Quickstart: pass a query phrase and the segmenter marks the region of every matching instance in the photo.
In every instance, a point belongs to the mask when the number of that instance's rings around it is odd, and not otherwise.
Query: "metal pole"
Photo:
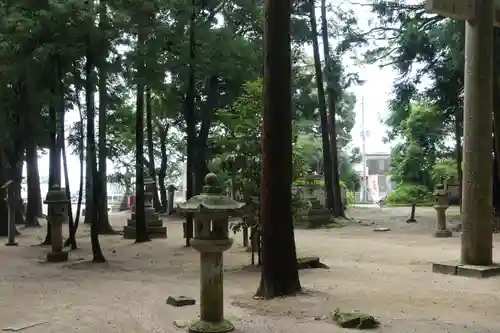
[[[362,201],[364,202],[368,202],[368,174],[366,170],[367,169],[366,148],[366,142],[365,119],[364,96],[362,96],[361,103],[361,120],[362,134],[361,132],[362,138],[362,174],[363,178],[362,187]]]

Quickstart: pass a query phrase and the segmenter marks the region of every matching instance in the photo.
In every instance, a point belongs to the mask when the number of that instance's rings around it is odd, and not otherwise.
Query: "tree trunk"
[[[337,132],[336,123],[337,103],[340,98],[338,91],[336,91],[337,87],[340,87],[340,78],[338,74],[334,72],[333,63],[330,52],[328,37],[328,30],[326,14],[326,0],[321,0],[322,39],[323,43],[326,72],[326,82],[329,117],[329,124],[330,150],[332,169],[327,171],[325,168],[325,173],[330,172],[332,173],[333,208],[332,212],[335,217],[344,217],[345,215],[341,193],[340,182],[339,163],[337,143]]]
[[[7,172],[6,167],[6,161],[4,157],[3,149],[0,148],[0,236],[4,237],[8,237],[8,209],[6,201],[6,195],[7,193],[6,188],[2,187],[7,180],[6,173]]]
[[[149,161],[148,168],[148,172],[150,177],[154,179],[153,190],[153,205],[154,209],[158,212],[162,210],[162,206],[159,198],[156,174],[155,163],[154,149],[153,136],[152,111],[151,98],[151,89],[148,87],[146,87],[146,127],[147,135],[148,157]]]
[[[84,144],[85,140],[84,127],[84,122],[82,108],[80,101],[80,90],[78,86],[75,86],[76,98],[76,102],[79,113],[80,122],[79,123],[79,145],[81,148],[79,152],[80,170],[79,189],[75,220],[74,221],[74,226],[67,239],[64,244],[65,247],[70,246],[76,245],[76,232],[78,228],[80,216],[82,202],[84,181],[84,165],[85,161]],[[74,75],[76,78],[76,71]]]
[[[291,39],[290,35],[291,1],[265,0],[264,44],[264,103],[261,166],[261,217],[260,221],[262,229],[262,263],[261,280],[256,295],[267,298],[293,294],[300,291],[301,287],[298,275],[293,225],[291,183],[292,185],[292,126],[291,75]]]
[[[97,203],[99,232],[101,234],[115,234],[109,220],[108,211],[107,178],[107,164],[106,130],[108,97],[107,90],[107,68],[108,64],[106,59],[108,55],[108,51],[109,45],[107,40],[105,40],[102,50],[103,54],[100,55],[99,74],[99,106],[98,149],[99,153],[98,168],[100,185],[99,188],[99,197]],[[99,27],[100,31],[107,31],[108,26],[106,6],[105,2],[101,0],[99,8],[100,8],[100,18]]]
[[[26,221],[26,227],[40,227],[38,219],[42,214],[42,206],[40,183],[40,177],[39,179],[37,148],[36,141],[30,136],[27,137],[26,157],[27,189]]]
[[[136,212],[136,243],[151,241],[148,232],[145,218],[144,195],[144,108],[145,90],[144,52],[146,35],[142,20],[140,20],[138,24],[137,59],[137,75],[136,80],[137,84],[136,99],[136,200],[135,204]]]
[[[326,202],[325,203],[328,209],[333,212],[335,203],[334,199],[332,171],[333,169],[331,151],[329,136],[329,130],[327,112],[325,100],[325,93],[323,83],[321,64],[318,42],[317,38],[318,34],[315,12],[314,0],[310,0],[309,4],[310,6],[310,21],[312,36],[311,36],[313,47],[314,64],[318,95],[318,102],[321,125],[322,145],[323,155]]]
[[[85,72],[86,78],[85,83],[87,118],[87,161],[90,165],[90,175],[87,173],[87,180],[91,179],[92,189],[90,193],[92,201],[86,201],[86,217],[89,216],[91,223],[90,233],[93,262],[106,262],[100,244],[98,234],[99,234],[98,213],[97,209],[93,208],[97,207],[99,187],[97,167],[97,157],[95,137],[94,126],[95,113],[94,94],[94,89],[95,75],[94,68],[95,60],[92,46],[93,44],[91,39],[93,34],[94,26],[94,19],[92,15],[89,15],[87,23],[89,29],[86,42],[86,57]],[[93,1],[89,1],[89,14],[93,12]],[[92,205],[92,209],[88,209],[90,203]],[[89,169],[87,165],[87,170]]]
[[[167,169],[168,156],[167,153],[167,141],[168,127],[163,128],[159,131],[160,137],[160,145],[161,159],[161,163],[158,175],[158,181],[161,201],[163,209],[163,212],[165,212],[168,206],[167,191],[165,181]]]
[[[68,205],[68,225],[69,233],[70,237],[68,237],[69,244],[72,250],[77,249],[76,239],[75,237],[71,237],[71,235],[75,235],[75,226],[73,217],[71,197],[71,193],[69,181],[69,174],[65,143],[64,126],[61,131],[61,136],[60,143],[62,150],[62,156],[64,173],[65,183],[65,189],[66,195],[70,201]],[[64,116],[63,118],[62,122],[64,122]]]
[[[196,84],[195,83],[195,63],[196,59],[195,54],[195,47],[196,43],[195,36],[195,30],[196,10],[195,1],[193,0],[192,11],[189,26],[189,59],[188,80],[188,84],[184,107],[184,117],[186,122],[187,142],[186,182],[186,201],[190,199],[194,194],[195,188],[195,178],[196,144],[196,130],[195,107]],[[193,216],[189,212],[186,216],[186,226],[185,231],[186,247],[190,247],[190,240],[193,236]]]

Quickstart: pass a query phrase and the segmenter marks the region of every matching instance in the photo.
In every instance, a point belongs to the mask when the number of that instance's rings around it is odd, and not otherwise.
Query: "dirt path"
[[[337,308],[345,311],[358,309],[380,318],[383,324],[382,332],[396,333],[417,332],[428,333],[441,332],[466,333],[499,332],[500,284],[498,279],[478,280],[430,273],[430,262],[459,259],[459,234],[450,239],[436,239],[432,237],[433,209],[417,209],[418,224],[405,224],[409,209],[354,208],[348,213],[355,218],[374,221],[380,225],[390,227],[392,231],[384,233],[374,233],[371,226],[362,226],[356,223],[341,229],[321,230],[296,230],[296,238],[299,255],[318,255],[331,268],[301,271],[301,281],[305,291],[304,295],[271,301],[252,300],[260,275],[258,269],[243,268],[250,262],[250,255],[242,250],[240,235],[236,236],[235,246],[225,256],[227,314],[237,326],[239,332],[258,333],[266,332],[283,333],[305,332],[324,333],[339,333],[348,331],[334,326],[325,319]],[[83,249],[72,252],[69,264],[46,264],[41,262],[47,249],[31,245],[39,243],[43,236],[43,230],[22,230],[18,248],[0,246],[0,328],[45,321],[49,322],[21,331],[28,333],[68,332],[101,333],[183,332],[172,324],[174,320],[195,318],[198,307],[173,308],[165,304],[167,296],[180,294],[197,298],[199,293],[198,262],[199,256],[194,250],[183,248],[180,222],[168,221],[169,238],[144,244],[135,244],[118,236],[101,236],[102,245],[109,263],[97,265],[86,262],[90,257],[88,230],[81,230],[79,244]],[[117,229],[126,222],[123,216],[115,216],[112,223]],[[495,248],[495,257],[499,258],[500,254]],[[495,243],[500,241],[495,234]]]

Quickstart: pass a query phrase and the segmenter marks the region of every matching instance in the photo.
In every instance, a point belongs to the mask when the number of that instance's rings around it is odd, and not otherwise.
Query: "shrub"
[[[427,187],[420,185],[401,185],[389,194],[386,198],[385,202],[392,204],[403,204],[422,203],[426,203],[432,201],[432,192],[429,191]]]

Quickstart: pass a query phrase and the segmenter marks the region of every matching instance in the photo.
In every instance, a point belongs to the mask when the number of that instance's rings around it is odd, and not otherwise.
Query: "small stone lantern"
[[[47,219],[50,223],[51,231],[51,252],[47,253],[46,258],[48,262],[62,262],[68,260],[68,252],[63,251],[63,247],[62,224],[67,220],[68,206],[70,202],[65,191],[63,191],[59,185],[54,185],[51,190],[49,190],[44,201],[44,203],[48,205],[48,210]]]
[[[190,198],[187,202],[178,205],[181,212],[194,214],[195,224],[195,237],[191,241],[191,246],[200,252],[201,267],[200,319],[189,326],[189,333],[199,333],[206,332],[217,333],[230,332],[234,330],[233,324],[224,318],[223,281],[223,252],[231,248],[233,241],[229,236],[229,217],[239,214],[245,204],[236,201],[222,194],[222,190],[218,183],[217,175],[210,173],[205,176],[205,184],[201,194]]]
[[[434,192],[435,199],[435,203],[433,207],[436,210],[437,214],[436,226],[435,237],[444,238],[453,236],[452,235],[451,231],[447,229],[446,222],[446,210],[448,209],[449,205],[448,191],[442,184],[438,184]]]

